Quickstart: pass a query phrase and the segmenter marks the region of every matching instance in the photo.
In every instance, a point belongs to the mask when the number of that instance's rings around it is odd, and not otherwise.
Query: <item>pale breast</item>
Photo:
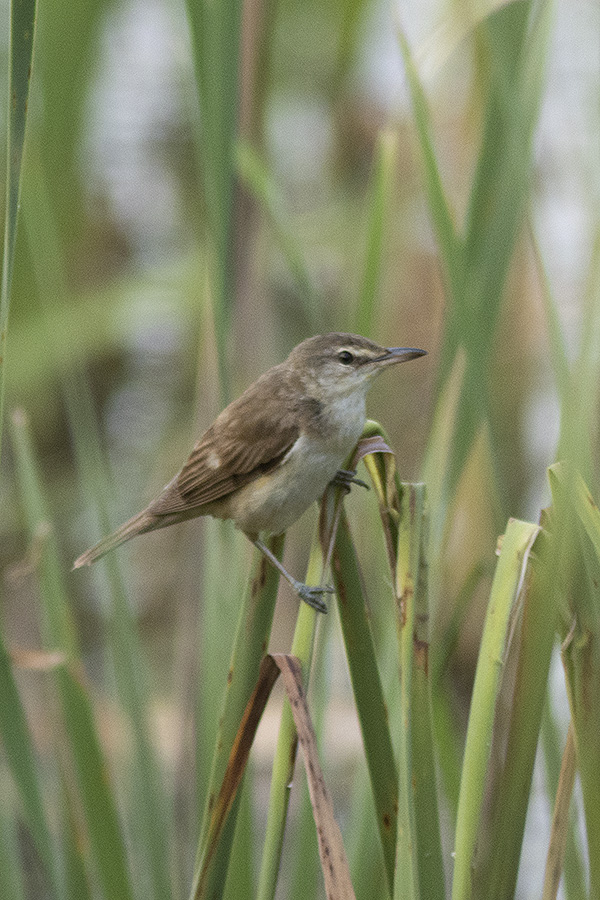
[[[321,497],[328,485],[342,465],[360,437],[365,419],[364,407],[356,409],[356,402],[344,415],[342,410],[329,421],[329,429],[312,429],[310,434],[303,433],[294,444],[279,466],[274,470],[257,478],[227,498],[226,508],[221,513],[224,517],[233,519],[237,527],[249,534],[265,531],[275,534],[283,532],[301,516],[310,505]]]

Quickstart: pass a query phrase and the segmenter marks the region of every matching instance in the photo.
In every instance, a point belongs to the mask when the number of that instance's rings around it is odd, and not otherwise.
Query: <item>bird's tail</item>
[[[113,533],[85,552],[75,560],[73,567],[75,569],[86,565],[90,565],[116,547],[136,536],[143,533],[154,530],[168,524],[172,521],[172,517],[154,515],[144,510],[123,524]]]

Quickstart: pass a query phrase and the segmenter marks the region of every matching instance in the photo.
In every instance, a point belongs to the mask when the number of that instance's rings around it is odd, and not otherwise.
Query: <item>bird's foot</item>
[[[368,484],[362,480],[356,477],[356,471],[340,469],[336,473],[332,481],[333,484],[344,488],[348,491],[350,491],[351,485],[354,484],[361,486],[368,490],[370,489]]]
[[[322,587],[310,586],[300,582],[295,582],[294,588],[301,599],[314,609],[319,612],[326,614],[328,610],[325,602],[322,598],[323,593],[334,593],[334,588],[327,586]]]

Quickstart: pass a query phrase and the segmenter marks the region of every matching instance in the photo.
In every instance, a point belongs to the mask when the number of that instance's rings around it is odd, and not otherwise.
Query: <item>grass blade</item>
[[[598,386],[600,374],[600,232],[598,232],[593,251],[581,330],[582,337],[578,356],[572,369],[567,392],[561,408],[561,425],[557,458],[569,460],[572,467],[583,476],[588,484],[597,492],[598,482],[593,451],[593,441],[598,429],[597,420]],[[581,441],[579,435],[589,435],[588,440]]]
[[[491,14],[478,28],[478,35],[485,49],[488,78],[485,88],[486,104],[482,142],[473,180],[463,238],[457,237],[445,197],[434,150],[425,95],[406,39],[400,31],[399,38],[411,94],[413,113],[425,170],[429,206],[451,302],[441,355],[440,380],[446,381],[461,345],[465,352],[466,367],[449,446],[449,464],[444,475],[441,494],[443,520],[469,455],[482,425],[490,425],[493,449],[496,445],[487,394],[491,352],[508,270],[512,259],[529,190],[532,138],[539,110],[551,17],[548,4],[512,3]]]
[[[403,31],[400,27],[396,30],[406,73],[425,177],[425,185],[432,222],[438,243],[450,294],[456,298],[462,278],[462,246],[454,225],[453,218],[444,190],[432,137],[432,129],[426,96],[415,65],[410,46]]]
[[[556,900],[564,862],[570,824],[569,817],[569,811],[575,779],[576,769],[576,758],[572,723],[569,727],[558,783],[552,821],[550,838],[546,863],[542,900]],[[583,885],[580,896],[583,896]]]
[[[293,829],[289,836],[290,845],[293,849],[291,868],[288,872],[289,882],[288,900],[302,900],[317,893],[321,875],[321,871],[317,839],[307,783],[303,780],[300,789],[301,795]],[[335,622],[333,615],[319,621],[311,669],[311,677],[310,692],[313,720],[321,748],[326,710],[331,691],[330,679],[328,679],[332,632]]]
[[[356,900],[350,876],[348,863],[339,827],[334,817],[333,804],[323,776],[318,755],[316,738],[306,700],[302,677],[302,669],[298,660],[291,655],[277,654],[273,657],[280,669],[304,757],[309,790],[318,839],[321,863],[327,897],[331,900]]]
[[[26,821],[47,875],[47,882],[55,897],[59,896],[57,875],[55,865],[56,858],[53,848],[42,799],[42,790],[35,760],[35,753],[25,715],[15,682],[9,657],[2,634],[0,632],[0,733],[6,757],[22,803]]]
[[[228,377],[225,354],[235,287],[233,243],[235,161],[234,157],[238,120],[239,65],[242,16],[242,1],[238,0],[223,3],[210,0],[187,0],[186,4],[191,31],[192,47],[201,111],[201,153],[208,232],[213,250],[211,274],[214,319],[219,359],[219,374],[224,400],[229,400]]]
[[[16,829],[11,817],[12,811],[5,802],[0,812],[0,896],[5,900],[25,900],[25,895],[19,862],[19,855],[16,836]]]
[[[388,881],[377,821],[377,815],[374,804],[372,788],[368,771],[361,767],[353,781],[353,795],[351,800],[350,817],[352,828],[346,839],[350,858],[352,881],[358,898],[367,898],[375,897],[386,900],[392,896],[388,886]]]
[[[222,714],[220,719],[202,825],[199,840],[190,899],[221,896],[224,888],[234,830],[237,807],[235,802],[228,816],[220,843],[215,853],[210,847],[209,836],[211,812],[218,794],[236,736],[239,723],[255,685],[261,660],[268,645],[278,587],[278,571],[256,550],[252,570],[241,608],[227,681]],[[270,549],[279,557],[283,550],[283,535],[271,540]],[[199,893],[201,874],[204,879],[202,886],[203,892]],[[210,853],[210,864],[204,867]]]
[[[543,4],[544,14],[538,17],[536,4],[512,2],[492,15],[478,29],[486,48],[490,71],[481,148],[471,191],[465,227],[463,280],[453,298],[452,316],[454,324],[450,323],[443,352],[444,367],[448,368],[460,342],[466,347],[467,370],[456,422],[455,439],[449,465],[449,493],[453,493],[482,421],[491,421],[487,390],[491,352],[507,276],[519,234],[528,196],[532,164],[532,141],[540,107],[545,57],[549,45],[550,4]],[[538,67],[533,78],[531,72],[534,59]]]
[[[487,868],[486,860],[478,875],[478,881],[489,900],[505,900],[514,896],[522,848],[526,817],[544,705],[548,687],[548,676],[558,617],[556,584],[560,582],[555,568],[558,556],[553,536],[543,531],[535,541],[535,552],[530,555],[528,578],[524,591],[522,618],[519,638],[518,659],[503,766],[494,788],[488,838],[493,851]]]
[[[367,4],[366,0],[345,0],[340,9],[340,32],[335,61],[335,69],[329,86],[330,96],[334,102],[339,102],[340,97],[344,94],[345,83],[355,59],[361,35],[361,27]]]
[[[27,115],[28,100],[33,58],[36,10],[36,0],[13,0],[10,4],[10,18],[8,100],[6,204],[2,270],[2,279],[0,289],[0,449],[4,416],[4,391],[8,325],[21,183],[21,172]]]
[[[366,336],[373,334],[375,314],[382,274],[384,243],[386,227],[392,193],[393,179],[398,153],[398,138],[396,132],[384,131],[379,135],[372,179],[366,253],[362,285],[358,299],[355,322],[355,331]]]
[[[161,779],[147,720],[148,699],[146,667],[117,555],[109,555],[98,569],[105,574],[105,587],[110,596],[110,611],[107,617],[108,642],[116,680],[118,697],[132,730],[135,779],[133,793],[135,809],[135,833],[141,835],[136,848],[145,861],[144,868],[150,875],[150,891],[157,900],[171,896],[166,800],[161,789]],[[41,305],[41,318],[46,328],[49,344],[55,342],[54,350],[81,483],[86,499],[96,512],[102,534],[112,531],[108,508],[113,489],[107,470],[97,421],[85,371],[79,361],[69,364],[59,350],[65,338],[55,323],[54,298],[67,296],[66,280],[62,264],[63,257],[41,168],[37,154],[32,154],[31,176],[24,197],[25,219],[33,251],[34,267]]]
[[[291,788],[296,761],[297,733],[289,701],[285,702],[282,712],[276,749],[273,764],[267,818],[267,824],[256,900],[273,900],[276,890]],[[319,614],[305,603],[300,603],[291,650],[291,654],[298,659],[302,669],[304,687],[308,690],[317,623]],[[317,586],[322,583],[325,562],[320,542],[316,534],[311,550],[305,583]],[[327,504],[325,500],[322,506],[322,516]],[[332,524],[330,515],[329,527],[325,526],[329,532]]]
[[[226,821],[238,793],[244,774],[252,745],[262,714],[279,673],[278,668],[271,656],[266,656],[261,660],[257,681],[243,713],[232,745],[223,778],[211,809],[206,834],[206,848],[201,866],[198,871],[194,890],[197,897],[214,896],[207,886],[212,864],[212,859],[217,851]],[[221,885],[218,892],[222,893],[225,885]]]
[[[396,632],[398,644],[398,666],[400,674],[400,729],[398,745],[398,765],[399,787],[398,837],[396,851],[396,867],[394,885],[394,900],[419,900],[421,894],[418,867],[418,842],[414,796],[412,786],[413,776],[412,705],[413,639],[415,627],[415,596],[420,573],[421,536],[424,497],[422,490],[417,493],[411,490],[409,503],[405,491],[401,498],[401,513],[398,534],[396,581]]]
[[[578,900],[585,895],[584,867],[582,862],[580,846],[578,840],[578,806],[571,795],[571,805],[568,813],[569,823],[564,857],[563,876],[564,889],[567,900]],[[555,804],[559,802],[557,796],[559,789],[560,773],[567,750],[562,751],[562,739],[558,725],[551,713],[551,703],[548,697],[542,723],[542,743],[546,765],[548,786],[547,790],[548,796],[554,800]]]
[[[18,474],[31,541],[41,533],[46,536],[41,546],[41,556],[37,571],[41,594],[46,649],[62,649],[68,659],[66,665],[56,668],[55,675],[61,708],[93,855],[105,900],[132,900],[133,896],[127,868],[126,854],[118,818],[115,800],[98,736],[80,659],[63,583],[56,542],[49,526],[49,519],[34,458],[32,444],[24,413],[18,412],[12,418],[12,434]]]
[[[61,781],[63,801],[62,824],[64,867],[66,887],[66,896],[71,900],[92,900],[92,889],[88,870],[86,868],[86,850],[78,823],[74,808],[73,792],[70,788],[63,765]]]
[[[400,782],[414,811],[406,813],[406,802],[399,805],[407,820],[403,824],[407,834],[414,833],[420,896],[429,900],[445,900],[445,886],[437,796],[433,740],[429,653],[429,621],[426,548],[425,484],[403,484],[400,506],[400,525],[398,547],[397,595],[400,599],[396,606],[400,656],[402,720],[401,752],[404,751],[404,773],[402,759],[399,764]],[[396,854],[397,878],[401,849],[399,840]]]
[[[251,759],[244,778],[240,788],[240,796],[230,860],[225,887],[224,900],[238,900],[238,898],[255,896],[255,888],[256,838],[254,824],[255,818],[254,787],[255,781]]]
[[[398,782],[385,703],[365,601],[362,590],[359,568],[346,517],[342,511],[333,557],[332,568],[348,663],[375,804],[380,839],[383,850],[388,885],[391,892],[394,881],[394,865],[396,841]]]
[[[559,318],[557,305],[552,295],[550,284],[541,251],[535,236],[532,230],[532,240],[534,257],[541,287],[541,296],[546,322],[550,355],[557,391],[562,409],[564,409],[567,401],[570,376],[566,345]]]
[[[323,305],[315,289],[303,252],[286,220],[282,199],[279,195],[275,184],[266,166],[253,148],[247,142],[240,142],[237,147],[236,159],[238,172],[244,183],[264,211],[295,283],[309,328],[316,333],[323,330]]]
[[[226,683],[235,636],[232,630],[223,628],[223,618],[237,614],[236,598],[243,594],[248,572],[243,570],[246,559],[246,538],[225,522],[208,520],[205,527],[204,561],[201,590],[204,599],[198,629],[199,665],[197,682],[194,686],[196,710],[196,767],[197,797],[202,800],[207,796],[212,762],[223,703],[223,687]],[[223,571],[228,571],[227,583],[223,578]]]
[[[486,776],[491,745],[497,699],[517,601],[523,581],[528,554],[539,530],[538,526],[512,519],[508,524],[502,543],[502,548],[492,586],[479,655],[471,703],[460,790],[455,841],[455,861],[452,888],[452,900],[470,900],[472,888],[472,869],[485,790]]]
[[[572,619],[571,626],[563,641],[562,652],[577,749],[577,761],[581,782],[588,843],[591,896],[600,896],[600,783],[597,775],[600,770],[600,704],[595,692],[589,688],[600,680],[600,606],[598,602],[598,585],[600,581],[600,511],[581,477],[568,466],[558,465],[550,468],[551,486],[558,519],[563,528],[571,526],[568,534],[573,551],[566,585]]]

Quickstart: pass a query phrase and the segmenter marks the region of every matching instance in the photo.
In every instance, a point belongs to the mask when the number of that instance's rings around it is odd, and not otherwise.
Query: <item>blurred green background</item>
[[[448,683],[458,721],[465,720],[496,542],[509,515],[536,521],[548,498],[544,472],[555,457],[562,412],[547,322],[557,323],[569,360],[575,359],[586,307],[596,299],[599,190],[599,9],[594,2],[555,3],[542,39],[530,38],[532,22],[548,4],[439,2],[390,4],[373,0],[246,0],[241,21],[239,109],[235,108],[236,32],[207,5],[156,0],[46,0],[39,5],[9,336],[5,410],[27,410],[88,672],[98,691],[101,732],[116,770],[127,755],[127,732],[115,707],[101,624],[106,616],[106,576],[100,571],[68,573],[72,560],[99,536],[144,506],[180,466],[193,442],[225,403],[309,334],[330,330],[359,330],[383,344],[425,347],[430,356],[381,378],[370,397],[369,413],[386,427],[404,481],[427,477],[438,505],[433,528],[435,636],[461,625],[446,644]],[[213,522],[197,521],[138,540],[121,553],[128,598],[149,664],[152,733],[183,824],[179,865],[185,885],[194,848],[192,800],[187,791],[195,756],[190,722],[203,655],[216,648],[224,675],[250,550]],[[29,553],[10,443],[5,439],[0,482],[0,562],[3,623],[10,645],[39,646],[35,582],[26,565]],[[344,798],[359,754],[359,740],[339,638],[334,637],[330,660],[331,694],[322,744]],[[400,27],[408,40],[430,113],[428,125],[455,233],[460,236],[454,256],[435,206],[415,98],[409,89],[398,36]],[[387,587],[383,548],[370,549],[368,524],[376,515],[374,498],[354,492],[347,503],[370,594]],[[42,756],[51,732],[40,679],[25,673],[19,681]],[[283,584],[271,647],[288,650],[295,618],[295,599]],[[257,803],[263,801],[276,726],[267,716],[257,744]],[[291,571],[302,572],[309,553],[311,520],[293,527],[286,548]],[[0,80],[6,98],[8,30],[0,28]],[[540,864],[533,835],[521,887]],[[89,437],[87,477],[72,447]],[[99,512],[91,482],[104,493],[107,519]],[[463,366],[469,391],[455,399]],[[519,53],[532,69],[513,75]],[[596,406],[590,453],[597,460]],[[465,245],[475,263],[464,276]],[[8,3],[0,0],[0,21],[8,22]],[[103,460],[90,430],[97,423]],[[542,799],[535,822],[548,821]],[[443,414],[459,424],[454,435]]]

